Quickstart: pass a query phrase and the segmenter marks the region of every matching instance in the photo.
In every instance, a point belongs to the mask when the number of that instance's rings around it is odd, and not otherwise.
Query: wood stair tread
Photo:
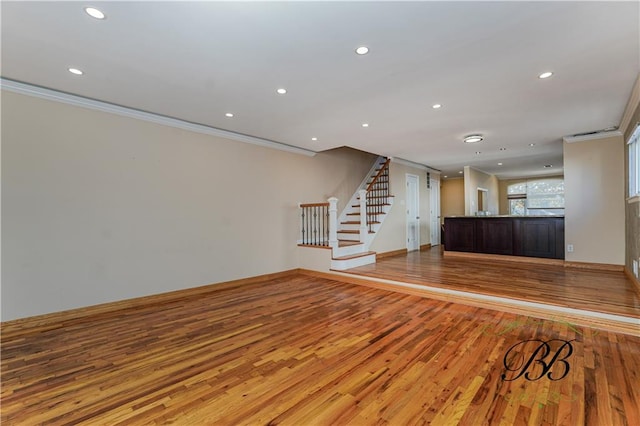
[[[367,196],[367,199],[381,198],[385,198],[396,197],[393,195],[384,195],[382,196]],[[360,200],[360,196],[356,197],[357,200]]]
[[[331,259],[333,260],[348,260],[377,254],[373,251],[367,251],[367,252],[352,254],[353,255],[342,256],[334,258]]]
[[[346,234],[358,234],[361,232],[358,230],[338,230],[337,233]],[[371,234],[375,233],[374,231],[370,231],[367,233]]]
[[[363,243],[359,241],[347,240],[338,240],[338,247],[345,247],[357,245],[363,245]]]

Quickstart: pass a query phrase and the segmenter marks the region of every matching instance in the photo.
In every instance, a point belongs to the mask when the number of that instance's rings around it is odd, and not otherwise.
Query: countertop
[[[564,215],[528,215],[524,216],[518,215],[490,215],[478,216],[472,215],[474,216],[468,215],[470,216],[461,215],[463,216],[446,216],[445,219],[450,218],[467,218],[480,219],[503,218],[517,218],[521,219],[532,218],[564,218]]]

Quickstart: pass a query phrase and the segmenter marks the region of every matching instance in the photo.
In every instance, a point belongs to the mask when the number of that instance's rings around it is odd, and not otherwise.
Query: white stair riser
[[[345,233],[338,232],[338,239],[340,240],[359,241],[359,234]]]
[[[332,251],[333,257],[335,258],[344,256],[348,256],[364,252],[363,248],[364,246],[362,243],[357,245],[353,245],[335,248]]]
[[[359,230],[360,228],[360,224],[340,224],[339,227],[339,231],[337,232],[340,232],[340,230]]]
[[[372,254],[368,255],[346,260],[337,260],[333,259],[331,262],[331,269],[336,270],[344,270],[356,267],[375,263],[376,259],[376,254]]]

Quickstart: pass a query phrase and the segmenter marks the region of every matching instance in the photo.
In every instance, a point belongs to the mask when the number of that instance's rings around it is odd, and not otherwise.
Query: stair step
[[[389,206],[392,204],[386,203],[382,203],[380,204],[367,204],[367,207],[378,206]],[[352,207],[359,207],[360,205],[358,204],[356,205],[352,205]]]
[[[342,234],[358,234],[361,232],[358,230],[338,230],[337,233]],[[373,224],[378,224],[381,222],[370,222]],[[375,233],[374,231],[370,231],[367,233],[371,234]]]
[[[348,260],[367,256],[376,254],[376,252],[370,251],[366,251],[368,252],[359,253],[351,255],[338,257],[336,258],[332,258],[332,260]]]
[[[369,195],[368,194],[367,199],[382,198],[389,198],[396,197],[393,195],[381,195],[377,196],[373,195]],[[355,199],[360,200],[360,198],[359,196]]]
[[[355,212],[353,213],[347,213],[347,216],[360,216],[360,212]],[[368,214],[371,215],[384,215],[387,213],[383,212],[372,213],[374,212]]]
[[[363,243],[359,241],[345,240],[338,240],[338,247],[344,247],[358,245],[363,245]]]

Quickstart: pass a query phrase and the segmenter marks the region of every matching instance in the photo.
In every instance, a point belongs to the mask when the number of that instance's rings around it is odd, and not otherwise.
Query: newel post
[[[329,246],[333,248],[338,248],[337,227],[337,205],[338,199],[334,197],[328,198],[329,206]]]
[[[366,242],[367,228],[367,198],[366,200],[367,194],[367,189],[362,189],[358,191],[359,195],[360,211],[360,220],[359,239],[362,243]]]

